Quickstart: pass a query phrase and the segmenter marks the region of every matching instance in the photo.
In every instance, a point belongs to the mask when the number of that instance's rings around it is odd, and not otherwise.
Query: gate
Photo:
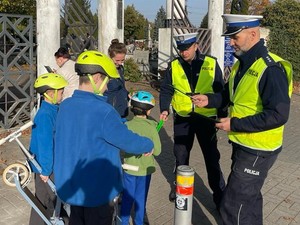
[[[167,21],[167,27],[171,27],[171,36],[172,36],[171,40],[173,40],[173,36],[177,34],[180,34],[197,32],[199,33],[197,42],[199,43],[199,49],[201,53],[206,54],[210,51],[211,41],[211,31],[210,29],[198,28],[194,27],[189,20],[188,17],[186,10],[181,3],[180,0],[173,0],[172,3],[171,8],[172,6],[171,15],[171,19]],[[177,56],[179,53],[175,45],[174,41],[170,51],[173,54],[173,49],[177,52]],[[174,54],[170,57],[174,59]]]
[[[30,113],[34,105],[34,96],[33,83],[35,79],[36,69],[33,60],[33,20],[31,16],[4,14],[0,14],[0,85],[1,83],[0,92],[0,127],[7,129],[22,124],[31,118]]]
[[[97,21],[92,13],[90,8],[87,7],[90,5],[82,5],[82,2],[77,0],[65,0],[65,4],[62,8],[62,19],[63,21],[61,29],[63,43],[60,45],[64,45],[70,48],[72,54],[75,59],[79,53],[80,53],[86,49],[93,50],[97,48],[97,42],[93,35],[97,35],[98,26]],[[79,1],[81,4],[78,4]]]

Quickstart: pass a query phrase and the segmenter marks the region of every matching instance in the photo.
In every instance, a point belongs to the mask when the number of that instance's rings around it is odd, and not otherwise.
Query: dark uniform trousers
[[[225,189],[220,209],[220,213],[223,221],[223,225],[263,225],[263,217],[262,213],[263,201],[261,190],[269,170],[272,166],[277,158],[279,151],[273,152],[256,151],[256,153],[249,152],[242,150],[240,146],[233,143],[233,147],[231,172],[229,176],[227,185]]]
[[[175,113],[174,114],[174,153],[176,160],[176,168],[181,165],[189,165],[190,152],[192,148],[194,140],[195,135],[196,135],[204,157],[208,178],[209,185],[213,192],[213,200],[218,208],[222,197],[222,193],[225,187],[225,183],[219,162],[220,158],[220,154],[217,148],[217,143],[216,130],[214,122],[196,115],[192,115],[189,117],[182,117]]]

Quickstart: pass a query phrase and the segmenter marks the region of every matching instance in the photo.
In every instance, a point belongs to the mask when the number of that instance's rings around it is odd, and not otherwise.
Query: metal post
[[[189,166],[185,165],[182,165],[177,167],[176,183],[176,195],[175,208],[174,225],[191,225],[192,217],[193,198],[194,184],[194,169]]]

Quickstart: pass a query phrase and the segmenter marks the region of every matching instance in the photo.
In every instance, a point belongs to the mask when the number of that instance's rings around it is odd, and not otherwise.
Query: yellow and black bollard
[[[194,182],[194,169],[187,165],[177,166],[176,185],[176,195],[175,208],[174,225],[191,225],[192,215],[193,200]]]

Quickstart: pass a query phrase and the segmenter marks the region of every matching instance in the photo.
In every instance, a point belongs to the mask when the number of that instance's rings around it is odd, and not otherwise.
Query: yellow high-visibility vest
[[[191,89],[189,84],[188,79],[178,59],[176,59],[171,63],[172,73],[172,84],[175,90],[172,100],[171,104],[174,109],[179,116],[187,117],[189,113],[194,112],[206,116],[216,116],[217,112],[216,108],[205,109],[207,108],[200,108],[193,105],[190,97],[183,93],[191,93]],[[212,87],[214,80],[215,75],[216,61],[213,57],[205,56],[203,64],[198,74],[198,78],[196,86],[194,92],[203,94],[208,93],[214,93]]]
[[[235,91],[233,94],[234,80],[239,66],[239,62],[236,62],[232,69],[231,75],[229,81],[230,100],[233,103],[230,107],[230,117],[234,117],[241,118],[261,113],[263,109],[262,101],[259,95],[259,84],[261,77],[266,69],[267,65],[264,59],[260,58],[252,65],[244,75],[237,86]],[[243,132],[228,132],[229,139],[233,142],[249,148],[267,151],[273,151],[277,149],[282,145],[283,139],[283,135],[284,125],[277,128],[259,132],[253,132],[249,133]],[[280,62],[284,68],[286,72],[289,88],[289,95],[291,98],[292,90],[292,65],[275,54],[269,53],[269,56],[276,62]]]

